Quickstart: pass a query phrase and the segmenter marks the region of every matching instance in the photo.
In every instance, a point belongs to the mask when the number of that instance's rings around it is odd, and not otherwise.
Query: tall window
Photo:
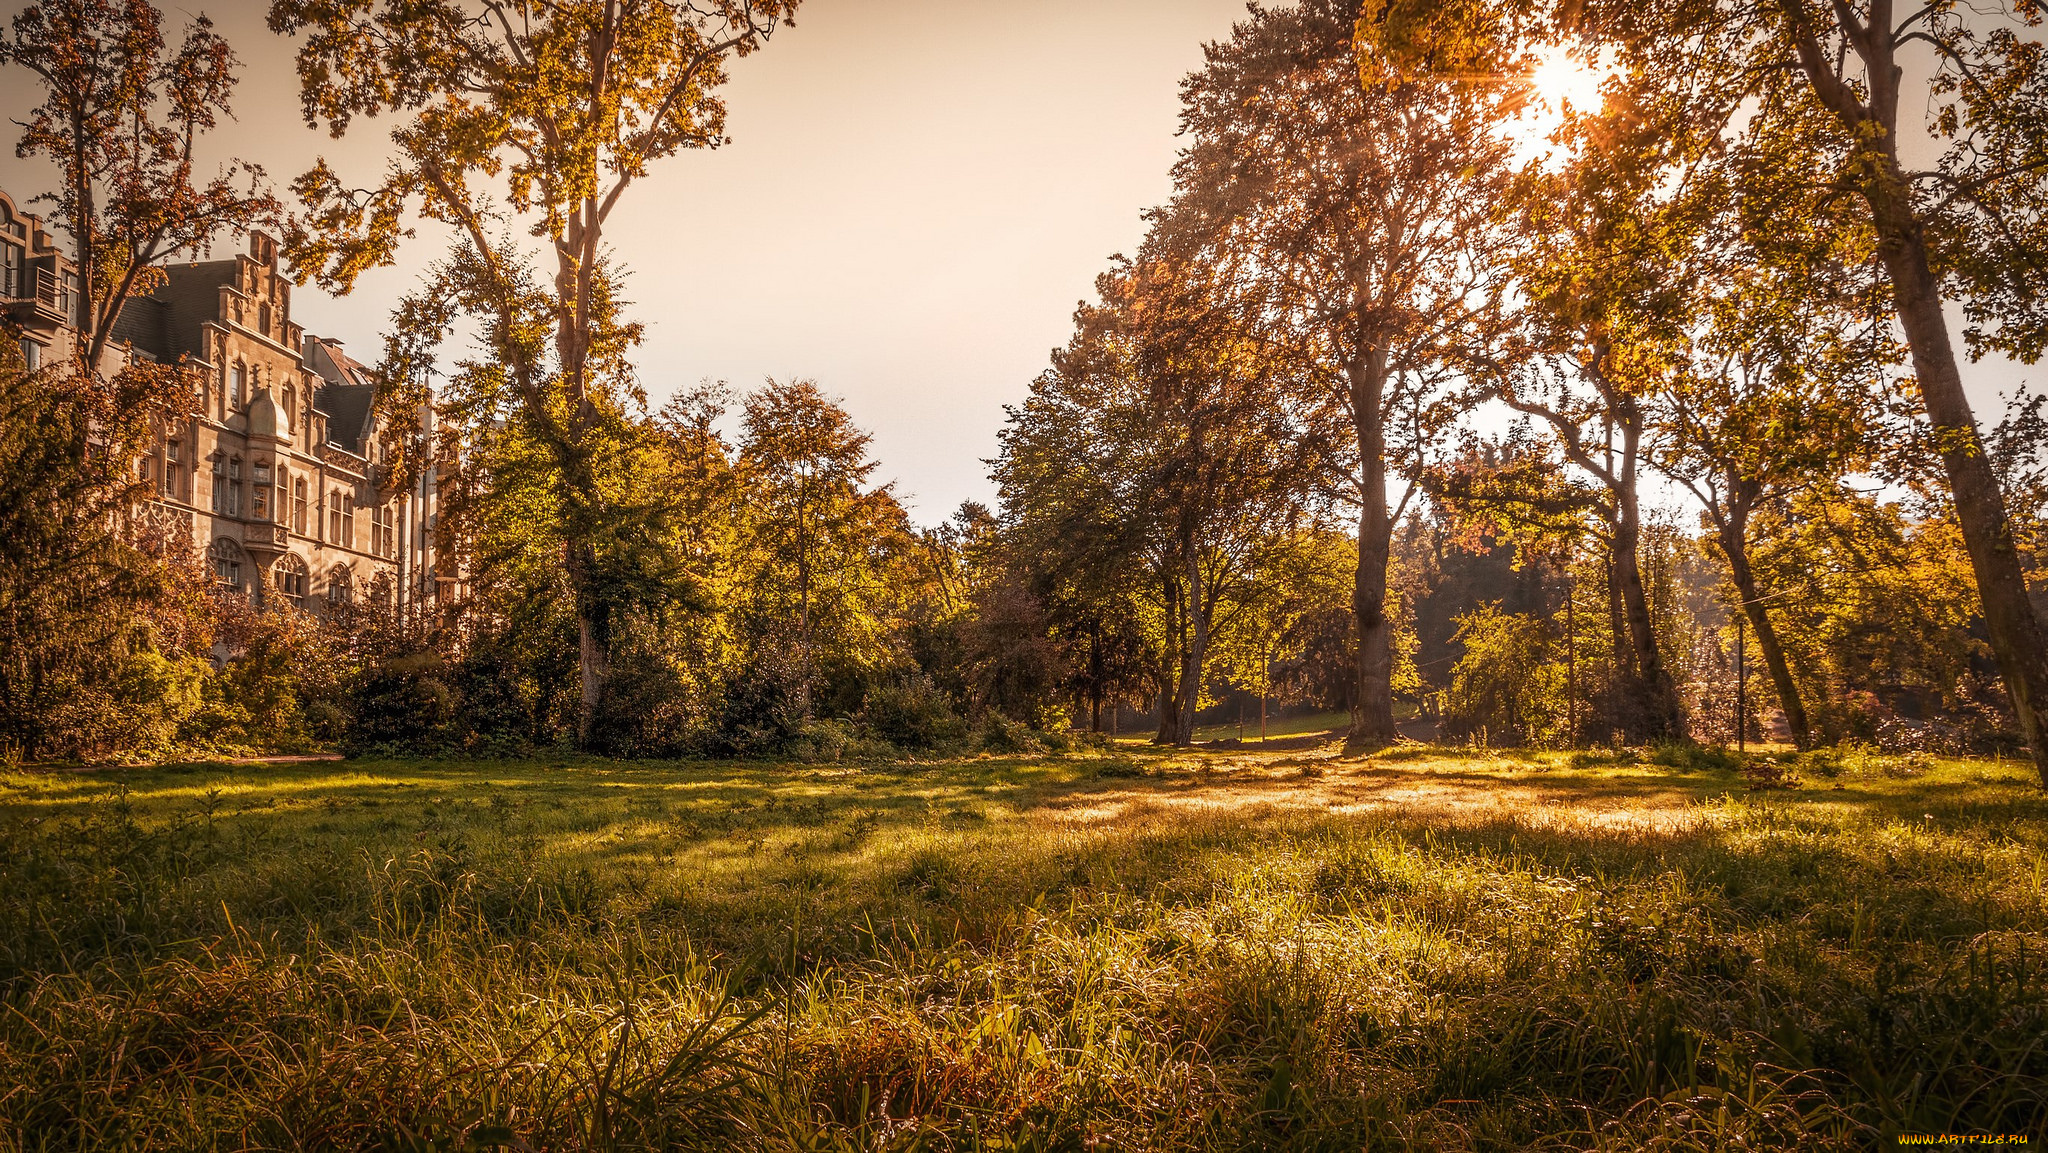
[[[211,510],[217,514],[225,514],[227,510],[227,498],[228,486],[225,460],[217,455],[213,460],[213,471]]]
[[[270,323],[271,311],[269,303],[265,302],[259,305],[258,314],[258,330],[268,337],[270,333]]]
[[[328,524],[327,539],[329,543],[338,544],[342,543],[342,499],[339,491],[332,491],[328,498]]]
[[[244,405],[247,394],[248,371],[245,365],[238,363],[232,369],[229,396],[230,406],[239,409]]]
[[[0,242],[0,293],[9,298],[20,298],[28,294],[23,291],[22,272],[24,251],[22,247],[12,243]]]
[[[236,457],[228,460],[226,516],[240,517],[242,510],[242,462]]]
[[[179,494],[179,475],[180,449],[179,442],[173,440],[166,443],[164,451],[164,466],[161,479],[161,492],[165,498],[176,498]]]
[[[288,440],[291,436],[295,418],[294,412],[295,391],[291,386],[287,385],[282,389],[282,413],[284,420],[284,435]]]
[[[271,500],[271,481],[270,466],[268,462],[260,461],[254,465],[251,513],[254,520],[265,521],[270,520]]]
[[[349,603],[352,595],[352,576],[350,571],[345,565],[337,565],[331,570],[328,582],[327,598],[330,603],[337,604]]]
[[[292,530],[301,535],[307,534],[308,506],[306,481],[302,478],[293,480],[292,489]]]
[[[395,528],[395,510],[389,506],[379,506],[371,510],[371,551],[377,555],[387,557],[396,557],[398,550]]]
[[[344,495],[342,499],[343,519],[341,542],[344,547],[355,549],[357,540],[355,529],[355,509],[352,495]]]

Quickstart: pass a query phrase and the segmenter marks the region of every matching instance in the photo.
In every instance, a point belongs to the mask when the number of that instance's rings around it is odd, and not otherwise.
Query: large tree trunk
[[[1639,511],[1633,492],[1617,493],[1620,505],[1615,526],[1614,554],[1615,574],[1632,655],[1627,717],[1631,740],[1652,741],[1675,739],[1684,734],[1675,688],[1662,658],[1650,611],[1639,559],[1640,535]]]
[[[2048,634],[2029,600],[2024,570],[2011,530],[2002,486],[1984,451],[1977,425],[1960,377],[1936,279],[1929,265],[1922,232],[1906,205],[1876,197],[1872,206],[1881,239],[1879,247],[1894,287],[1897,314],[1906,335],[1920,392],[1934,429],[1978,589],[1989,637],[2022,732],[2044,785],[2048,789],[2048,652]]]
[[[1357,640],[1354,721],[1348,743],[1364,748],[1382,748],[1398,739],[1393,716],[1391,623],[1386,614],[1392,523],[1387,501],[1384,400],[1388,371],[1385,351],[1375,350],[1348,365],[1354,426],[1360,452],[1361,507],[1353,604]]]
[[[1745,535],[1741,521],[1726,524],[1719,532],[1720,544],[1729,563],[1732,581],[1742,601],[1742,609],[1766,663],[1780,706],[1796,747],[1803,750],[1809,748],[1811,741],[1809,721],[1778,635],[1766,609],[1747,557]]]

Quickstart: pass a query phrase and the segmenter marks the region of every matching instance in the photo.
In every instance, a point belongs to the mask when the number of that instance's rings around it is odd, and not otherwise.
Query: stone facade
[[[138,476],[150,485],[161,513],[187,528],[218,584],[262,603],[286,602],[314,611],[385,588],[402,607],[441,610],[460,591],[451,556],[437,545],[444,468],[429,467],[417,485],[396,487],[387,469],[387,422],[377,409],[375,381],[338,341],[307,334],[293,313],[293,286],[280,271],[275,240],[252,232],[246,255],[165,267],[166,284],[126,304],[113,333],[123,355],[185,365],[194,375],[197,414],[168,429],[155,450],[137,462]],[[0,194],[0,248],[8,244],[7,219],[22,222],[22,265],[33,272],[3,286],[30,361],[67,352],[76,324],[61,281],[69,265],[36,223]],[[432,409],[422,415],[433,444]]]

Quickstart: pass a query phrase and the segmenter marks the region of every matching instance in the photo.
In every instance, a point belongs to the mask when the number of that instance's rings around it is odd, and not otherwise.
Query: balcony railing
[[[69,294],[56,270],[46,266],[31,266],[20,271],[19,295],[7,305],[8,314],[18,323],[33,328],[55,328],[69,321]]]

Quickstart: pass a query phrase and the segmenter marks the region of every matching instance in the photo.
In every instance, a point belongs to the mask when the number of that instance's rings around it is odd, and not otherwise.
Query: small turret
[[[247,434],[251,439],[264,438],[275,440],[288,440],[290,435],[289,429],[280,430],[282,424],[279,409],[269,389],[259,390],[249,405],[247,412],[248,425]]]

